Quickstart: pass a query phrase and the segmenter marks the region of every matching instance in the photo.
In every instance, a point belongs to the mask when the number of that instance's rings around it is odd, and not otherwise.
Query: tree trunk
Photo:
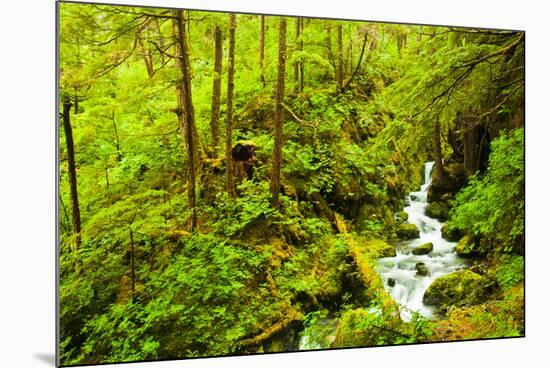
[[[81,222],[77,187],[76,168],[75,161],[74,144],[71,124],[70,119],[70,115],[72,104],[69,97],[67,95],[63,101],[63,124],[66,141],[69,180],[71,204],[72,216],[72,228],[75,241],[75,250],[79,248],[81,244]]]
[[[327,60],[332,64],[333,64],[332,47],[332,27],[330,21],[328,21],[326,25],[326,38],[325,40],[327,52]]]
[[[235,42],[236,14],[229,14],[229,42],[228,65],[227,103],[226,114],[226,191],[231,196],[235,196],[233,173],[233,165],[231,153],[232,149],[233,109],[233,96],[234,84],[233,80],[234,76],[234,62]]]
[[[402,36],[400,32],[398,30],[397,35],[397,46],[398,54],[401,54],[402,42]]]
[[[158,43],[162,51],[163,49],[164,51],[164,38],[161,30],[160,25],[158,21],[158,18],[154,18],[153,21],[155,24],[156,29],[158,36]],[[161,64],[164,65],[165,61],[165,55],[163,52],[159,52],[160,56]]]
[[[344,91],[347,89],[355,77],[361,65],[365,50],[368,37],[368,33],[366,32],[365,31],[364,39],[360,56],[356,66],[351,75],[351,76],[342,89]]]
[[[300,51],[301,51],[300,43],[299,38],[300,40],[301,22],[301,18],[299,17],[295,19],[296,30],[295,37],[295,43],[294,50],[296,54]],[[294,89],[298,92],[300,88],[299,79],[300,66],[300,62],[296,59],[294,62]]]
[[[221,89],[222,60],[223,56],[222,33],[220,27],[216,25],[215,30],[215,62],[214,69],[213,92],[212,103],[211,122],[210,126],[211,130],[213,153],[217,157],[217,150],[219,143],[219,127],[220,111]]]
[[[301,60],[299,65],[300,73],[300,83],[299,92],[302,93],[304,88],[304,62],[305,61]],[[301,34],[303,38],[304,30],[304,19],[300,18]],[[303,40],[300,40],[300,50],[303,51],[304,47]]]
[[[370,51],[371,51],[375,50],[377,46],[378,30],[378,25],[374,25],[372,29],[372,36],[370,46]]]
[[[475,174],[478,169],[478,149],[477,145],[478,137],[478,131],[477,126],[469,124],[465,121],[463,124],[464,144],[463,152],[464,158],[464,166],[466,178],[468,178],[474,174]]]
[[[265,88],[266,82],[265,83],[264,67],[265,44],[265,16],[261,15],[260,18],[260,42],[259,51],[260,77],[260,81]]]
[[[192,213],[191,222],[191,231],[194,231],[196,224],[196,204],[195,181],[195,149],[193,130],[195,125],[194,114],[194,109],[192,99],[191,81],[187,39],[185,24],[183,18],[183,11],[179,10],[174,12],[176,17],[175,21],[177,30],[177,42],[179,54],[177,54],[176,63],[180,70],[181,78],[177,83],[180,87],[178,89],[178,114],[180,117],[180,128],[182,128],[182,134],[187,145],[188,159],[188,195],[189,207]]]
[[[341,93],[342,92],[343,84],[343,73],[344,69],[343,62],[343,51],[342,30],[342,25],[338,25],[338,56],[337,77],[337,93]]]
[[[136,37],[137,37],[138,42],[140,50],[142,54],[144,62],[145,63],[148,76],[150,78],[153,76],[154,72],[152,56],[150,51],[143,41],[143,37],[141,33],[138,33]]]
[[[272,204],[275,208],[279,208],[280,172],[281,172],[282,152],[282,135],[283,113],[284,88],[285,76],[286,46],[286,19],[281,16],[279,28],[279,47],[278,70],[278,74],[276,95],[275,118],[274,151],[273,152],[273,168],[271,181],[272,199]]]
[[[432,177],[432,185],[436,186],[440,185],[446,182],[446,175],[443,169],[443,159],[441,149],[441,141],[440,122],[436,121],[434,125],[433,147],[434,151],[434,169]]]

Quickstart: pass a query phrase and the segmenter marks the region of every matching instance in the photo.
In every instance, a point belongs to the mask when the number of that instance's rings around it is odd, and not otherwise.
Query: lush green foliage
[[[74,143],[76,187],[71,188],[68,137],[60,128],[60,235],[61,363],[84,364],[292,350],[298,347],[288,336],[304,327],[320,339],[340,326],[334,343],[324,339],[322,347],[401,344],[455,338],[522,335],[523,228],[524,204],[522,32],[515,32],[305,19],[299,39],[295,35],[296,18],[288,18],[284,111],[280,207],[274,208],[269,184],[273,171],[275,89],[278,67],[278,17],[266,16],[264,68],[258,61],[260,16],[237,14],[235,65],[234,126],[232,137],[226,137],[228,15],[219,13],[183,12],[189,42],[192,100],[197,134],[196,197],[197,228],[192,229],[188,153],[178,118],[178,85],[184,84],[176,60],[174,12],[165,10],[62,3],[60,7],[60,94],[71,102],[70,121]],[[395,253],[392,243],[402,222],[405,195],[421,184],[423,162],[434,159],[434,125],[439,120],[441,127],[441,149],[446,163],[463,166],[467,128],[487,132],[492,148],[487,170],[469,178],[456,174],[467,184],[452,202],[450,228],[472,233],[489,254],[487,273],[499,286],[490,300],[474,309],[449,314],[445,320],[432,323],[415,314],[409,323],[401,320],[399,307],[384,290],[375,266],[377,258]],[[255,143],[253,180],[236,177],[236,196],[226,193],[225,144],[213,145],[216,132],[220,142],[249,140]],[[222,30],[223,55],[220,131],[211,132],[214,76],[214,27]],[[338,26],[342,31],[344,90],[336,91]],[[75,235],[71,189],[77,190],[82,231]],[[493,257],[499,249],[517,251],[514,256]],[[294,75],[294,65],[303,67],[303,90],[298,73]],[[452,198],[462,185],[456,185],[447,194]],[[479,150],[480,168],[488,163]]]
[[[515,129],[515,130],[493,141],[488,171],[485,175],[479,174],[471,179],[468,185],[457,196],[455,207],[451,213],[451,219],[450,226],[460,229],[469,230],[476,236],[481,237],[487,248],[495,247],[506,251],[510,251],[515,248],[520,250],[523,243],[524,225],[524,138],[523,129]]]

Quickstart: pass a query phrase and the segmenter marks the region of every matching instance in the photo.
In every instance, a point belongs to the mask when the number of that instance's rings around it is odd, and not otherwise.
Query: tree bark
[[[301,60],[299,65],[300,77],[300,82],[299,93],[303,92],[304,86],[304,62],[305,61]],[[301,34],[303,38],[304,30],[304,19],[300,18]],[[303,51],[304,49],[304,44],[302,38],[300,41],[300,50]]]
[[[341,93],[342,92],[343,84],[343,74],[344,70],[343,61],[343,51],[342,30],[342,25],[338,25],[338,56],[337,77],[337,93]]]
[[[188,195],[189,207],[192,213],[191,218],[191,231],[194,231],[196,224],[196,218],[195,167],[195,149],[193,130],[195,125],[194,114],[194,109],[192,99],[191,81],[187,39],[185,24],[183,18],[183,11],[179,10],[175,12],[176,20],[178,53],[176,63],[180,70],[181,77],[177,84],[179,86],[178,91],[178,114],[180,118],[180,126],[184,140],[187,146],[188,158],[187,162],[188,176]]]
[[[332,47],[332,27],[330,21],[328,21],[326,25],[326,37],[325,41],[327,52],[327,61],[328,59],[331,64],[333,64]]]
[[[378,25],[374,25],[372,28],[372,37],[369,49],[372,51],[376,49],[377,47],[378,28]]]
[[[355,77],[360,67],[364,54],[368,37],[368,33],[366,32],[365,31],[364,39],[360,56],[358,61],[356,67],[352,73],[351,76],[342,89],[344,91],[347,89]]]
[[[149,79],[153,76],[154,72],[153,62],[151,52],[143,41],[143,35],[139,32],[136,37],[137,37],[138,42],[140,50],[142,54],[143,58],[146,68]]]
[[[81,224],[80,211],[78,197],[75,158],[73,137],[70,116],[72,104],[69,97],[65,96],[63,103],[63,124],[66,141],[68,168],[69,181],[72,216],[72,228],[75,241],[75,250],[79,248],[81,244]]]
[[[260,27],[259,54],[260,76],[260,80],[264,88],[266,84],[265,80],[264,69],[265,45],[265,16],[261,15],[260,18]]]
[[[300,44],[299,38],[300,40],[301,28],[301,18],[299,17],[295,19],[295,44],[294,49],[297,53],[302,50],[301,49]],[[299,92],[300,88],[299,76],[300,70],[300,63],[297,59],[294,62],[294,87],[295,91]]]
[[[226,121],[226,190],[229,195],[233,197],[235,194],[233,172],[233,165],[231,153],[232,149],[233,110],[234,72],[235,33],[236,23],[236,18],[235,14],[229,14],[229,40],[228,63],[228,73],[227,96]]]
[[[444,183],[446,177],[445,173],[443,169],[443,160],[441,148],[441,141],[440,122],[436,121],[434,125],[433,139],[434,159],[435,163],[434,164],[434,169],[432,177],[432,184],[436,186]]]
[[[212,103],[211,122],[210,124],[213,150],[214,156],[216,154],[219,143],[219,129],[220,111],[221,89],[222,61],[223,56],[222,33],[220,27],[216,25],[215,30],[215,60],[214,69],[213,92]]]
[[[469,124],[467,122],[463,122],[464,146],[463,150],[464,162],[464,166],[466,178],[468,178],[476,173],[478,169],[478,149],[477,145],[478,137],[478,131],[477,126]]]
[[[282,156],[282,135],[283,113],[284,88],[285,76],[286,48],[286,19],[281,16],[279,27],[279,47],[278,70],[278,74],[276,94],[275,119],[274,149],[273,154],[273,169],[271,181],[272,199],[272,204],[275,208],[279,208],[280,204],[279,201],[280,179]]]

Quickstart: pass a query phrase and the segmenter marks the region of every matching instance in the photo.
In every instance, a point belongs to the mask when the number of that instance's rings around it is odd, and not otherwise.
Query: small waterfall
[[[424,168],[424,181],[419,191],[409,193],[406,199],[408,204],[403,210],[409,214],[408,222],[416,225],[420,231],[420,238],[396,244],[396,256],[378,259],[378,271],[384,283],[385,288],[390,294],[402,307],[401,318],[406,321],[410,321],[414,311],[428,318],[433,317],[434,309],[423,304],[422,300],[424,293],[432,282],[437,278],[462,268],[467,264],[465,260],[458,257],[454,251],[456,243],[447,241],[441,237],[441,228],[443,224],[438,220],[425,216],[425,210],[428,204],[427,199],[427,191],[430,184],[434,162],[426,162]],[[338,319],[320,318],[300,332],[299,350],[328,349],[335,338],[338,326]],[[412,251],[415,247],[428,242],[432,242],[434,246],[433,251],[426,255],[413,255]],[[420,262],[424,263],[429,271],[427,276],[418,276],[415,265]],[[390,287],[390,278],[394,281]]]
[[[411,319],[413,312],[417,312],[428,318],[433,317],[434,309],[423,304],[422,300],[424,293],[432,282],[437,278],[452,272],[465,266],[466,261],[458,257],[454,251],[456,243],[447,241],[441,237],[441,228],[443,224],[438,220],[425,216],[425,210],[428,204],[427,199],[427,190],[431,182],[431,175],[434,162],[426,162],[424,168],[424,182],[421,186],[419,191],[410,193],[407,197],[407,205],[403,210],[409,214],[408,222],[416,225],[420,231],[420,237],[397,245],[397,256],[379,259],[379,272],[384,282],[386,289],[403,308],[400,316],[407,321]],[[433,251],[426,255],[413,255],[412,251],[415,247],[428,242],[432,242],[434,246]],[[430,272],[427,276],[418,276],[415,267],[418,262],[424,263]]]

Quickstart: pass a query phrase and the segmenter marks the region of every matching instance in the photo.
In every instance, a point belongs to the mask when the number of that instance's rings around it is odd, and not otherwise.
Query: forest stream
[[[441,232],[442,223],[438,220],[425,215],[425,210],[428,204],[427,197],[427,192],[431,182],[431,178],[434,162],[426,162],[424,166],[424,182],[421,186],[419,191],[411,192],[406,198],[407,206],[403,209],[408,215],[408,222],[416,225],[420,231],[419,238],[395,244],[397,256],[393,257],[380,258],[378,262],[378,271],[386,289],[395,301],[401,306],[401,318],[405,321],[411,321],[414,311],[429,319],[435,318],[435,308],[424,304],[422,300],[425,292],[433,281],[437,278],[463,268],[467,265],[467,260],[458,256],[454,250],[456,243],[442,239]],[[304,329],[300,335],[299,350],[307,350],[329,348],[336,336],[338,320],[325,318],[317,321]],[[429,242],[433,243],[433,250],[426,255],[413,255],[412,249]],[[417,271],[417,264],[422,264],[428,269],[428,274],[422,277]]]
[[[435,279],[464,267],[467,261],[456,254],[454,250],[456,243],[442,239],[441,232],[442,223],[438,220],[427,216],[425,210],[428,204],[427,199],[427,191],[431,181],[431,175],[434,162],[426,162],[424,168],[424,183],[417,192],[411,192],[407,197],[408,206],[403,209],[409,215],[408,222],[416,225],[420,231],[420,237],[396,245],[397,257],[381,258],[379,262],[379,272],[384,282],[386,289],[397,302],[402,306],[401,317],[404,321],[409,321],[415,311],[427,318],[432,318],[435,309],[425,305],[422,301],[423,296],[428,287]],[[433,249],[428,255],[412,255],[412,249],[429,242],[433,243]],[[422,263],[427,267],[428,273],[425,277],[418,275],[416,268],[418,263]]]

